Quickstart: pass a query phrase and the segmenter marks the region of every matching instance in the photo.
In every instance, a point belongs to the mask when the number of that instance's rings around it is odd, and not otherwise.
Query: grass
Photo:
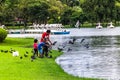
[[[53,50],[51,54],[52,54],[53,58],[41,58],[43,59],[39,58],[35,59],[32,63],[30,57],[32,55],[31,51],[32,49],[33,39],[31,38],[6,38],[6,40],[2,43],[0,43],[0,50],[9,50],[12,48],[13,49],[19,51],[20,56],[17,57],[13,57],[11,53],[9,51],[8,53],[2,52],[0,51],[0,80],[96,80],[98,79],[83,78],[75,77],[64,72],[59,65],[57,65],[55,61],[56,57],[57,57],[63,53],[60,53],[60,52]],[[27,51],[29,52],[28,57],[24,57],[24,55],[26,52]],[[20,57],[21,56],[24,58],[20,59]]]

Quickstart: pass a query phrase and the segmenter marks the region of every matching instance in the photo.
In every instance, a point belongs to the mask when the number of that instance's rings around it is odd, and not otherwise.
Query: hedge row
[[[7,31],[4,29],[0,28],[0,42],[2,42],[7,36]]]

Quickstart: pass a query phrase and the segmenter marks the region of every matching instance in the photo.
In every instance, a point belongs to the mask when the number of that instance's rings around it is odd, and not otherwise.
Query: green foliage
[[[65,25],[71,25],[73,28],[74,26],[78,20],[79,20],[82,25],[87,19],[86,16],[82,11],[82,9],[77,6],[72,7],[74,8],[69,8],[65,10],[66,11],[62,14],[61,18],[61,22]]]
[[[71,19],[70,18],[73,12],[74,11],[70,8],[65,11],[64,12],[61,17],[61,21],[65,26],[67,24],[71,24]]]
[[[53,23],[61,23],[67,25],[75,25],[75,23],[78,19],[83,25],[85,21],[86,21],[91,23],[100,21],[103,22],[111,22],[109,21],[119,22],[120,18],[120,0],[1,0],[0,7],[0,23],[4,24],[5,23],[14,23],[16,18],[22,18],[24,25],[25,29],[27,25],[27,23],[31,23],[36,22],[40,24]]]
[[[0,29],[0,42],[2,42],[7,36],[7,31],[1,28]]]
[[[91,22],[98,22],[98,21],[102,22],[106,22],[111,21],[115,19],[115,16],[114,15],[118,13],[114,11],[116,11],[115,0],[85,0],[85,1],[81,6],[83,10],[87,16],[88,20]]]
[[[0,22],[2,23],[4,20],[4,18],[1,14],[0,16]]]
[[[38,22],[37,23],[41,21],[41,22],[45,23],[47,19],[48,15],[49,17],[49,12],[48,11],[49,5],[45,2],[40,2],[38,5],[38,3],[33,5],[32,3],[32,5],[28,7],[28,11],[29,17],[31,20],[32,21],[36,22],[34,21]]]
[[[79,0],[59,0],[70,7],[79,6],[80,2]]]
[[[118,13],[116,14],[115,15],[115,20],[118,21],[120,20],[120,2],[118,3],[117,1],[116,5],[116,9],[115,13]]]

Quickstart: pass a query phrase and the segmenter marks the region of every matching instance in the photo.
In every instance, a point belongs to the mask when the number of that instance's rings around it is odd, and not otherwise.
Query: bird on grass
[[[15,50],[14,50],[11,48],[10,47],[10,52],[15,52]]]
[[[20,60],[21,59],[24,57],[20,56]]]
[[[8,53],[8,50],[4,50],[4,53]]]
[[[52,58],[52,55],[50,55],[50,58]]]
[[[1,52],[4,52],[4,50],[1,50]]]
[[[33,54],[31,57],[31,61],[32,63],[35,58],[35,56]]]
[[[34,50],[31,50],[31,53],[34,53]]]
[[[49,53],[52,53],[51,49],[50,51],[49,49]]]
[[[52,55],[51,55],[46,58],[52,58]]]
[[[28,57],[28,55],[26,54],[24,54],[24,57]]]
[[[14,53],[11,51],[9,51],[9,53]]]
[[[26,50],[26,54],[29,54],[28,50],[27,52]]]

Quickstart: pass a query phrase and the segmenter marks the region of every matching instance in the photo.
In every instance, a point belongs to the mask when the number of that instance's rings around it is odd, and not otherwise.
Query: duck
[[[108,25],[107,28],[114,28],[113,24],[111,23],[113,22],[108,23],[109,27]]]
[[[102,29],[104,27],[102,27],[100,22],[98,23],[97,24],[96,29]]]

